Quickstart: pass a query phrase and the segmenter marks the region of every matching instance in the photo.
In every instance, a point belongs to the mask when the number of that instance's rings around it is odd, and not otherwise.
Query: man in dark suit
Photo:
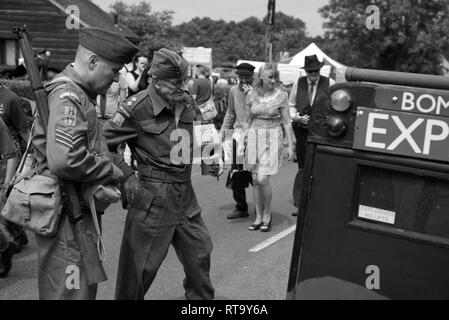
[[[312,108],[319,95],[328,87],[336,83],[333,79],[320,75],[320,70],[325,63],[319,61],[316,55],[305,56],[305,63],[304,68],[306,72],[307,76],[299,78],[295,83],[292,88],[289,99],[290,113],[292,119],[294,132],[296,140],[296,153],[299,170],[295,179],[293,192],[294,206],[299,209],[300,203],[300,197],[303,181],[305,156],[306,150],[306,145],[308,134],[308,126]],[[298,215],[298,210],[293,213],[294,217]]]

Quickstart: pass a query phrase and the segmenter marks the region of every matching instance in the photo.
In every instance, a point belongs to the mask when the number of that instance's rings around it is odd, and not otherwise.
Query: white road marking
[[[257,252],[269,246],[285,237],[296,230],[296,224],[291,226],[285,230],[271,237],[259,244],[249,250],[249,252]]]

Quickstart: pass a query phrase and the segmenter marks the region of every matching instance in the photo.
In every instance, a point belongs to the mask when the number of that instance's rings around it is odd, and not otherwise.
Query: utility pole
[[[275,22],[275,0],[268,0],[268,11],[266,23],[267,24],[266,39],[266,49],[265,60],[271,63],[273,59],[273,53],[272,36],[272,32]]]

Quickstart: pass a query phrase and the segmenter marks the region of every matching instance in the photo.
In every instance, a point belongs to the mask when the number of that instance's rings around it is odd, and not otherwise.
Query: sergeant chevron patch
[[[56,143],[60,144],[64,146],[65,146],[71,150],[78,146],[80,143],[84,141],[84,133],[80,133],[78,134],[72,135],[60,129],[56,129],[55,134],[56,139]]]

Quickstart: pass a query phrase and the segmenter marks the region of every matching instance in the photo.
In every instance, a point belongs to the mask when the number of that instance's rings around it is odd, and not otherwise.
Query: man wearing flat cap
[[[214,299],[214,293],[209,274],[212,242],[206,227],[200,215],[201,211],[191,181],[191,172],[193,124],[195,117],[192,98],[186,90],[188,78],[188,62],[176,53],[166,49],[161,49],[154,54],[149,72],[151,79],[147,88],[122,103],[116,113],[109,122],[105,124],[104,131],[110,151],[115,151],[121,143],[126,142],[130,147],[133,157],[137,162],[138,180],[133,171],[123,160],[120,167],[124,173],[125,180],[122,193],[127,199],[122,199],[124,207],[129,207],[124,232],[119,261],[115,299],[143,299],[150,287],[160,266],[167,254],[170,244],[173,245],[185,272],[184,288],[186,299]],[[182,147],[180,159],[177,147],[179,142],[186,144],[186,148]],[[182,136],[181,142],[176,132],[184,132],[186,136]]]
[[[233,212],[227,215],[227,219],[236,219],[249,217],[248,208],[245,189],[252,183],[251,173],[247,171],[243,170],[243,163],[237,163],[237,156],[238,150],[243,150],[243,146],[238,147],[238,137],[244,126],[249,120],[249,116],[246,110],[246,95],[252,89],[253,76],[255,67],[248,63],[241,63],[235,67],[239,79],[239,83],[230,88],[228,99],[228,106],[221,130],[220,135],[223,140],[226,130],[233,129],[232,163],[228,178],[228,181],[231,181],[230,186],[233,192],[233,197],[236,203],[236,206]]]
[[[79,44],[73,65],[69,65],[47,85],[49,112],[47,135],[46,139],[44,134],[45,130],[39,121],[36,121],[33,133],[33,145],[36,150],[37,167],[43,167],[39,174],[55,176],[64,181],[69,181],[74,187],[76,195],[63,194],[60,224],[54,237],[47,237],[36,234],[38,255],[38,283],[40,299],[96,299],[97,284],[84,262],[87,258],[77,238],[72,213],[78,207],[82,214],[82,219],[87,231],[85,237],[96,237],[94,223],[88,205],[82,200],[81,191],[84,182],[88,185],[107,185],[120,183],[124,173],[110,160],[105,139],[101,134],[96,114],[96,96],[105,93],[113,80],[119,76],[119,71],[126,62],[130,61],[138,49],[134,45],[121,35],[97,28],[82,28],[79,33]],[[73,196],[78,199],[79,206],[76,206],[67,199]]]
[[[306,77],[301,77],[294,83],[289,99],[290,112],[294,134],[296,139],[296,153],[299,170],[295,179],[293,193],[294,206],[299,209],[300,205],[300,196],[302,187],[307,138],[308,138],[308,128],[311,111],[318,96],[322,94],[325,89],[335,83],[333,79],[320,75],[320,70],[325,63],[319,61],[316,55],[305,56],[305,61],[304,68],[306,72]],[[292,213],[293,217],[298,215],[298,209]]]

